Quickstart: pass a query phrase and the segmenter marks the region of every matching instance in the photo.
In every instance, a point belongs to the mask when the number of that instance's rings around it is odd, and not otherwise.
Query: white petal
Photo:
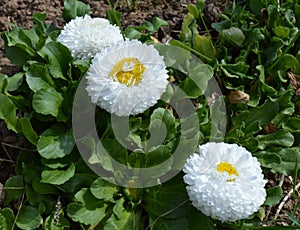
[[[185,174],[184,180],[187,185],[187,191],[192,204],[198,209],[206,215],[216,218],[222,221],[234,221],[246,218],[258,210],[260,206],[264,203],[266,196],[266,192],[264,188],[267,181],[263,179],[262,171],[256,158],[251,155],[246,149],[235,144],[217,143],[212,142],[199,146],[199,151],[190,156],[187,161],[183,170]],[[237,178],[231,182],[227,180],[233,177],[225,173],[221,173],[217,171],[217,165],[225,160],[229,163],[238,171],[238,176],[233,175]]]

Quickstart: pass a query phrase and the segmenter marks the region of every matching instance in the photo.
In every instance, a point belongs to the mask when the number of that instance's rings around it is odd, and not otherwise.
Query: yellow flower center
[[[218,164],[217,169],[218,172],[223,172],[221,173],[228,172],[226,173],[230,176],[233,175],[237,176],[239,175],[235,167],[231,164],[227,162],[222,162]],[[235,181],[235,178],[233,178],[226,181],[231,182]]]
[[[121,60],[115,65],[109,74],[109,76],[113,78],[114,80],[126,85],[128,87],[132,85],[137,85],[141,82],[142,78],[142,76],[146,68],[145,67],[138,59],[132,57],[128,57]]]

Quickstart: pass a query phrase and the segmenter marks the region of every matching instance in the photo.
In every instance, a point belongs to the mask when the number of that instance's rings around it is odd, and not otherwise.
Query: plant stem
[[[197,55],[209,62],[213,61],[212,60],[212,59],[204,55],[190,47],[184,44],[184,43],[177,40],[172,40],[179,44],[179,48],[180,46],[182,47],[191,52],[192,52]]]
[[[110,0],[107,0],[108,3],[113,13],[113,16],[116,22],[118,27],[119,27],[120,30],[124,41],[126,40],[124,31],[122,26],[116,14],[115,15],[116,10],[115,12],[115,7],[113,7],[112,2],[111,4]]]

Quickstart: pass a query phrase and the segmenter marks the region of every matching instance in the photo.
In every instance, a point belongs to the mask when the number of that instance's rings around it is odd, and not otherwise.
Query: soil
[[[119,2],[116,8],[117,11],[122,12],[121,22],[123,27],[139,25],[146,20],[151,21],[155,15],[167,21],[169,26],[162,28],[157,35],[157,38],[162,41],[171,37],[176,38],[180,29],[183,18],[187,11],[187,5],[196,2],[196,0],[147,0],[143,1],[133,0],[123,0],[119,1],[111,1],[112,3]],[[32,15],[37,12],[47,14],[47,23],[51,23],[62,29],[65,23],[61,16],[63,8],[63,0],[0,0],[0,31],[11,31],[11,22],[22,28],[29,28],[33,26]],[[22,146],[23,140],[15,135],[7,129],[4,122],[0,120],[0,188],[8,178],[14,175],[15,161],[19,150]],[[280,209],[279,205],[265,211],[267,215],[264,220],[267,225],[288,225],[291,221],[287,214],[291,214],[295,207],[300,207],[299,200],[293,198],[293,193],[288,197],[289,192],[294,188],[293,179],[286,177],[283,181],[282,187],[284,191],[284,196],[287,196],[286,201],[282,200],[282,207],[278,215],[276,213]],[[204,13],[205,21],[209,24],[218,20],[218,16],[224,9],[224,1],[216,0],[206,0],[206,5]],[[10,76],[17,72],[19,68],[11,63],[5,56],[3,40],[0,38],[0,73]],[[82,0],[91,6],[91,14],[95,17],[106,17],[105,13],[110,7],[106,1],[100,0]],[[268,187],[274,186],[280,184],[280,175],[271,174],[268,178]],[[293,215],[300,216],[300,210]],[[1,188],[0,190],[0,205],[1,203]],[[275,220],[276,214],[278,219]],[[299,196],[299,193],[294,193]]]

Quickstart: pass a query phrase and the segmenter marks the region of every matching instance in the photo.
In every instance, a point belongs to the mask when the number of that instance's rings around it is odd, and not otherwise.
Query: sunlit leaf
[[[75,171],[75,167],[73,163],[72,162],[68,168],[64,170],[60,170],[56,169],[57,170],[48,169],[44,169],[41,174],[42,179],[41,182],[43,183],[47,183],[57,185],[63,184],[64,183],[74,176]]]

